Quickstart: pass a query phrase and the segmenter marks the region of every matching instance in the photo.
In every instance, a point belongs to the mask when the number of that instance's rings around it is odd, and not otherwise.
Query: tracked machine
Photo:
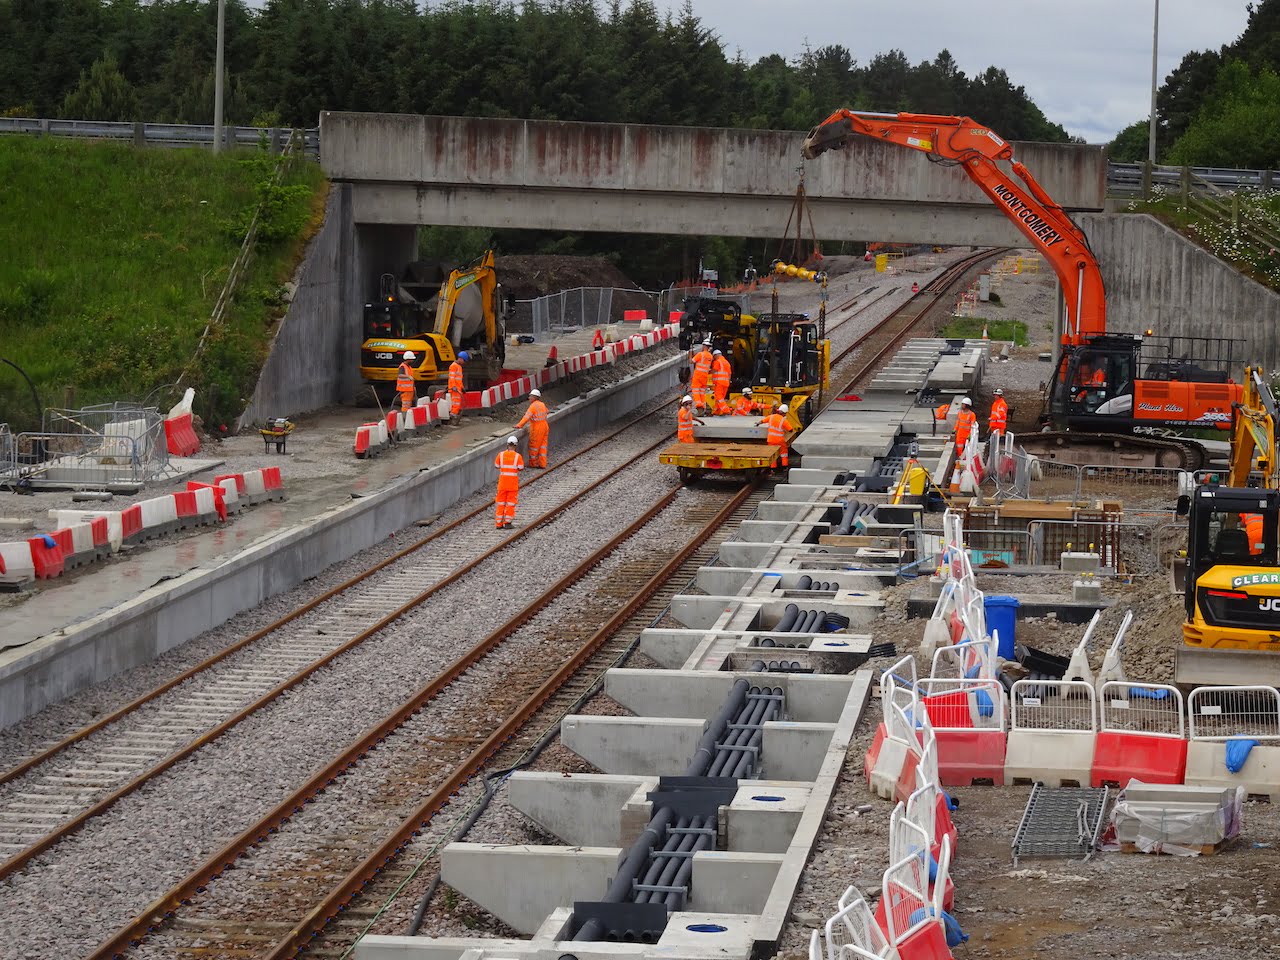
[[[1185,620],[1182,645],[1176,656],[1175,680],[1180,686],[1280,684],[1280,560],[1277,555],[1280,522],[1280,469],[1276,445],[1276,421],[1280,415],[1273,393],[1257,368],[1247,368],[1242,401],[1235,406],[1230,461],[1225,484],[1204,483],[1179,500],[1179,512],[1188,518],[1188,548],[1185,563]]]
[[[1042,421],[1047,432],[1018,436],[1027,451],[1046,458],[1082,463],[1199,468],[1210,456],[1202,439],[1227,439],[1233,405],[1241,400],[1242,387],[1228,376],[1234,367],[1233,340],[1203,338],[1152,338],[1107,332],[1105,294],[1100,270],[1083,232],[1014,157],[1012,147],[992,130],[966,117],[902,113],[884,114],[840,110],[811,130],[804,142],[803,155],[810,159],[846,145],[856,136],[865,136],[924,153],[933,162],[958,166],[1028,239],[1055,271],[1064,299],[1065,321]],[[1008,163],[1012,177],[1000,163]]]
[[[483,387],[500,377],[505,356],[506,304],[494,265],[494,251],[487,251],[479,260],[444,275],[437,266],[437,276],[424,275],[421,270],[399,283],[391,273],[381,277],[379,299],[364,306],[364,341],[361,348],[361,376],[372,385],[393,387],[405,351],[415,352],[414,380],[429,387],[445,385],[448,365],[465,349],[472,359],[464,368],[469,388]]]

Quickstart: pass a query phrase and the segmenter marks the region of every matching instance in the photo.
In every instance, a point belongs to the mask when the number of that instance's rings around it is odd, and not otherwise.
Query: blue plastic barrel
[[[1020,603],[1016,597],[1008,596],[986,596],[983,601],[988,634],[998,635],[998,655],[1008,660],[1015,660],[1015,636],[1017,613]]]

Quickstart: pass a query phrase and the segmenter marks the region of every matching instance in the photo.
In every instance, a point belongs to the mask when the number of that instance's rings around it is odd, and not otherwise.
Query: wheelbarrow
[[[286,418],[270,418],[267,422],[259,431],[264,441],[264,452],[270,453],[270,448],[274,443],[276,452],[282,454],[286,453],[287,438],[294,428],[294,424]]]

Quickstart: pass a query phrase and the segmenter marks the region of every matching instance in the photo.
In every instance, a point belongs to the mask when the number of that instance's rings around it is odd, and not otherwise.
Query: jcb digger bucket
[[[1202,686],[1241,685],[1259,685],[1280,686],[1280,652],[1203,648],[1182,645],[1176,650],[1174,683],[1184,689]]]

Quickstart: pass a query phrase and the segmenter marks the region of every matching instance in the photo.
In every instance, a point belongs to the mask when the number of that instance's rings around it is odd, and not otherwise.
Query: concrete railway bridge
[[[297,296],[246,417],[315,408],[349,395],[359,384],[352,346],[360,336],[361,304],[375,291],[379,274],[416,256],[417,227],[427,225],[733,236],[780,234],[796,199],[802,132],[327,112],[320,116],[321,164],[334,185],[324,228],[303,269]],[[1088,234],[1107,284],[1109,324],[1116,331],[1137,332],[1152,326],[1166,335],[1203,335],[1209,318],[1215,330],[1249,344],[1249,355],[1272,367],[1280,365],[1280,296],[1253,282],[1150,217],[1107,211],[1107,155],[1096,145],[1014,142],[1014,153]],[[868,240],[956,245],[1027,245],[1026,240],[961,170],[899,147],[859,137],[842,151],[805,164],[805,188],[815,233],[822,240]]]

